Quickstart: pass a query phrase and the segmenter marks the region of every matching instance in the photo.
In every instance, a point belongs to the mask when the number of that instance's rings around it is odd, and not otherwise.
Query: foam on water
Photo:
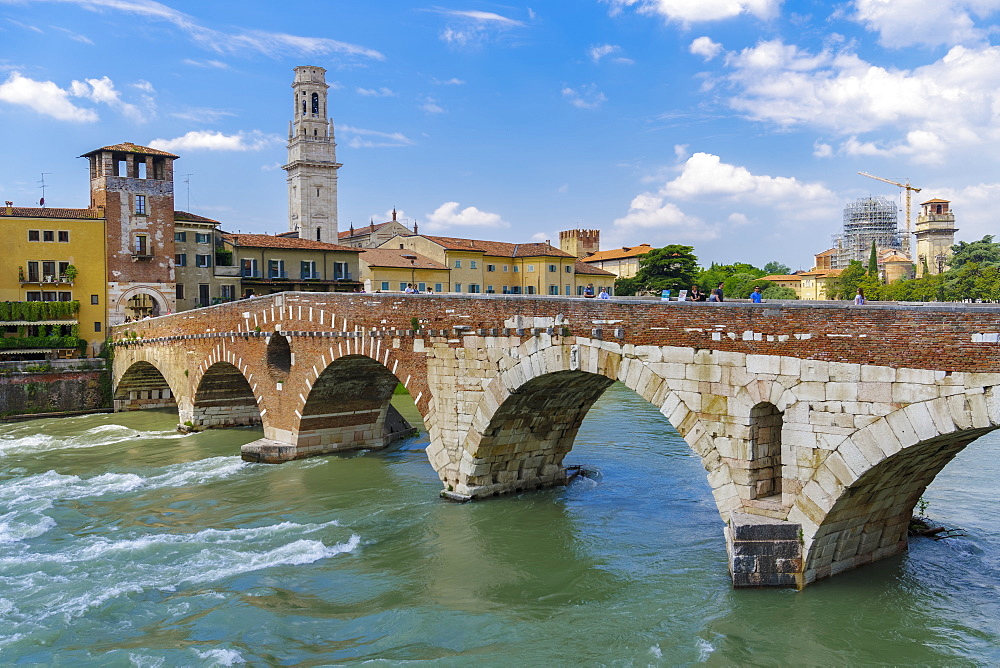
[[[13,429],[0,437],[0,457],[5,457],[61,450],[99,447],[133,440],[156,439],[172,439],[185,438],[191,435],[173,430],[161,430],[143,431],[117,424],[107,424],[98,426],[72,436],[65,436],[32,433],[21,435],[27,428]]]
[[[229,666],[246,663],[246,661],[238,651],[226,649],[215,649],[206,651],[193,650],[199,658],[210,661],[208,665],[215,666]]]

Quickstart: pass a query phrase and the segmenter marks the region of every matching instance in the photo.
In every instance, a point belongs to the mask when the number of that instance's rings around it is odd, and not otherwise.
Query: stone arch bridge
[[[282,293],[121,325],[112,330],[116,410],[177,406],[180,422],[195,428],[261,423],[265,438],[243,447],[244,459],[273,463],[348,449],[384,447],[409,428],[388,403],[398,381],[408,388],[429,432],[428,458],[450,498],[473,499],[566,483],[563,461],[589,408],[610,384],[619,380],[661,411],[702,460],[725,528],[735,586],[799,586],[904,551],[912,508],[935,475],[966,445],[1000,425],[1000,308],[983,306],[856,306],[837,303],[719,304],[529,297]]]

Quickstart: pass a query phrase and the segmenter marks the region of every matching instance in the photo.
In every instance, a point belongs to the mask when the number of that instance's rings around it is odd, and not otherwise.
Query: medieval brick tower
[[[289,209],[289,231],[298,233],[300,238],[336,243],[338,238],[337,199],[337,171],[342,165],[336,161],[333,121],[327,117],[328,86],[325,82],[325,68],[313,66],[299,66],[294,69],[293,94],[293,119],[289,126],[288,163],[283,168],[287,173]]]
[[[572,229],[574,230],[560,231],[560,249],[573,255],[579,258],[584,258],[596,253],[600,250],[600,230]]]
[[[81,156],[89,159],[92,209],[105,212],[106,228],[108,324],[121,324],[126,317],[137,318],[149,315],[161,315],[175,310],[174,223],[173,162],[178,156],[159,150],[128,143],[123,143],[93,150]]]
[[[917,272],[920,277],[926,272],[933,274],[940,274],[949,267],[956,230],[954,213],[950,208],[950,201],[942,199],[931,199],[921,204],[921,211],[917,219],[915,233],[917,241]]]

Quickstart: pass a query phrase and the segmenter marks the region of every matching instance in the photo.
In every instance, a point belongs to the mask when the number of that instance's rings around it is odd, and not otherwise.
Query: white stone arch
[[[991,386],[965,388],[963,392],[909,404],[875,420],[857,431],[828,453],[796,498],[788,516],[789,520],[802,525],[805,560],[805,581],[810,582],[907,550],[906,530],[913,508],[923,491],[943,468],[968,444],[1000,426],[1000,390]]]
[[[171,378],[170,372],[164,373],[163,365],[157,363],[154,356],[144,349],[133,349],[127,357],[116,354],[115,364],[113,401],[115,411],[136,410],[158,408],[177,407],[179,403],[177,388],[184,386],[177,378]]]
[[[109,325],[118,325],[124,323],[126,315],[125,310],[130,299],[138,295],[143,294],[147,295],[154,299],[161,311],[155,315],[166,315],[170,308],[171,302],[163,292],[155,287],[146,285],[134,285],[124,289],[115,302],[114,307],[109,313]]]

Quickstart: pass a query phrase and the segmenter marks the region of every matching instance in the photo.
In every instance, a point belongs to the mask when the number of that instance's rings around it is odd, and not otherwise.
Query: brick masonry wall
[[[99,370],[61,370],[56,372],[36,373],[13,372],[0,375],[0,417],[40,413],[95,410],[109,408],[105,390],[108,384],[107,371]]]

